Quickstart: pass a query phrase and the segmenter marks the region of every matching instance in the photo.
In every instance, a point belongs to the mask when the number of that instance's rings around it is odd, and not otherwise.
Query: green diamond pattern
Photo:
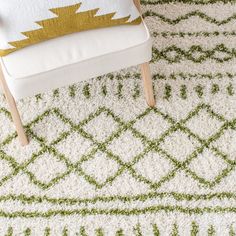
[[[8,163],[12,168],[12,172],[0,179],[0,187],[15,176],[21,171],[28,175],[30,181],[42,189],[47,189],[56,184],[72,172],[76,172],[78,175],[83,176],[87,182],[99,188],[103,187],[110,184],[123,173],[127,171],[137,180],[147,184],[153,189],[157,189],[164,183],[169,181],[174,178],[179,171],[184,171],[187,175],[196,180],[203,186],[207,188],[215,186],[235,168],[236,161],[232,161],[229,157],[213,144],[228,130],[236,130],[236,119],[228,120],[221,115],[214,112],[208,104],[200,104],[189,113],[185,119],[177,121],[168,114],[163,113],[156,108],[152,109],[148,108],[134,119],[127,122],[123,120],[110,109],[103,107],[98,108],[95,112],[90,114],[87,118],[77,124],[73,122],[63,114],[57,108],[48,110],[26,126],[27,132],[40,146],[40,151],[34,154],[23,163],[18,163],[15,158],[6,154],[2,149],[11,143],[16,137],[15,133],[8,136],[0,145],[0,158]],[[168,161],[172,167],[159,181],[155,181],[142,175],[136,170],[135,165],[144,160],[151,153],[155,153]],[[220,158],[224,164],[225,168],[218,173],[213,180],[209,180],[199,175],[191,169],[191,163],[199,158],[199,156],[207,150],[214,154],[214,158]],[[135,138],[140,140],[144,145],[142,151],[136,154],[129,162],[125,162],[121,157],[110,150],[109,145],[115,140],[119,139],[125,132],[130,132]],[[91,143],[90,151],[86,153],[76,162],[72,162],[70,158],[57,150],[57,145],[68,137],[72,132],[76,133]],[[87,174],[82,167],[88,160],[93,160],[98,152],[103,154],[109,160],[116,162],[118,168],[116,172],[106,178],[104,182],[99,181],[93,176]],[[54,158],[65,167],[65,171],[56,175],[55,177],[47,182],[41,181],[36,178],[34,173],[28,167],[41,158],[44,155],[49,155]],[[183,160],[180,160],[163,148],[163,142],[177,132],[182,132],[190,140],[194,140],[195,144],[193,151]],[[69,131],[60,133],[50,144],[43,138],[38,136],[35,131],[34,127],[50,114],[55,116],[62,122],[69,127]],[[117,124],[117,129],[103,141],[98,141],[89,133],[85,131],[84,127],[92,120],[102,114],[106,115]],[[218,120],[221,124],[218,130],[215,130],[214,134],[204,139],[193,132],[187,127],[187,123],[193,118],[198,117],[203,111],[213,118]],[[154,112],[157,117],[160,117],[169,123],[169,128],[156,138],[152,139],[149,138],[135,127],[135,123],[143,119]],[[0,112],[8,116],[8,112],[1,110]]]
[[[153,47],[153,61],[156,62],[161,61],[159,60],[164,60],[171,64],[174,63],[179,63],[182,61],[187,60],[196,63],[202,63],[208,60],[212,60],[216,62],[217,63],[223,63],[234,60],[236,56],[236,52],[234,48],[232,49],[229,48],[223,44],[218,44],[220,45],[217,45],[213,48],[209,49],[205,49],[205,48],[199,45],[194,45],[189,48],[190,49],[185,49],[175,46],[177,45],[168,46],[168,47],[161,50],[155,47]]]

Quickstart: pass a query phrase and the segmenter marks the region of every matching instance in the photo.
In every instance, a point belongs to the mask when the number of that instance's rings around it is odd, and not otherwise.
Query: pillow
[[[98,28],[105,27],[128,24],[128,25],[139,24],[141,23],[141,18],[139,13],[132,0],[2,0],[0,3],[0,56],[4,56],[15,51],[30,45],[54,38],[68,34]]]

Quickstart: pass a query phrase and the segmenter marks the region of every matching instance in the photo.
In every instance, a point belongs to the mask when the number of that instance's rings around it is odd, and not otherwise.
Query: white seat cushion
[[[136,26],[119,26],[82,32],[68,35],[37,44],[18,51],[1,58],[1,62],[4,74],[10,89],[16,99],[53,89],[83,80],[89,78],[97,76],[126,67],[145,62],[150,60],[151,56],[151,46],[149,33],[144,23]]]

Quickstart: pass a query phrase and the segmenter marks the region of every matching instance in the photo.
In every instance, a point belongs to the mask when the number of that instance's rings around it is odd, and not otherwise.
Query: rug
[[[153,36],[153,58],[151,64],[157,106],[153,109],[149,108],[145,102],[139,70],[135,67],[36,96],[19,101],[18,106],[30,139],[30,144],[24,148],[20,147],[3,95],[0,100],[0,236],[26,235],[47,236],[133,236],[188,236],[207,235],[232,236],[236,234],[236,67],[236,2],[232,0],[144,0],[143,5],[144,16]]]

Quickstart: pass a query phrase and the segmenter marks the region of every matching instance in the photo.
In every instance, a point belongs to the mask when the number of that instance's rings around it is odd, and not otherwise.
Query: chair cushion
[[[125,25],[87,31],[68,35],[40,43],[20,50],[1,58],[0,60],[5,78],[14,97],[18,99],[64,86],[121,69],[127,67],[140,64],[147,62],[151,59],[151,54],[152,44],[148,30],[144,23],[133,26]]]
[[[141,18],[139,13],[132,0],[59,0],[50,1],[46,0],[20,0],[11,0],[9,1],[0,1],[0,19],[1,23],[0,30],[0,56],[4,56],[15,51],[30,45],[61,36],[77,32],[99,28],[128,24],[128,25],[139,24],[141,23]]]
[[[36,45],[33,45],[1,58],[6,73],[12,78],[17,79],[27,77],[69,65],[93,58],[127,49],[143,43],[148,40],[149,36],[148,32],[144,24],[134,26],[119,26],[93,30],[72,34],[47,41],[41,43]]]

